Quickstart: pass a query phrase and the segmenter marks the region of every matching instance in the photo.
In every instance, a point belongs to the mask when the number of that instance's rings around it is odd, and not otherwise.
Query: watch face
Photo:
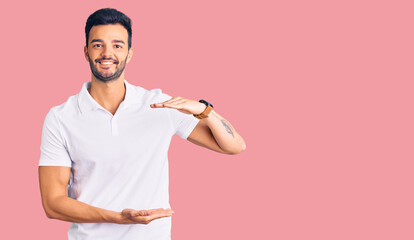
[[[202,99],[203,100],[198,101],[202,103],[203,103],[207,106],[212,106],[210,107],[214,108],[213,105],[206,101]]]

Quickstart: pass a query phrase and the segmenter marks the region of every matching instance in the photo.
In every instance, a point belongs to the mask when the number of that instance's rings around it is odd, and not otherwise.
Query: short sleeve
[[[60,166],[71,167],[72,162],[69,155],[64,143],[60,130],[58,119],[55,112],[52,107],[48,113],[45,118],[42,130],[40,151],[41,150],[40,158],[39,162],[39,166]]]
[[[172,125],[175,130],[175,133],[181,137],[182,138],[186,140],[196,126],[200,120],[195,117],[191,114],[186,114],[179,111],[175,109],[169,109],[169,114]],[[163,93],[164,102],[165,101],[172,98],[170,95]]]

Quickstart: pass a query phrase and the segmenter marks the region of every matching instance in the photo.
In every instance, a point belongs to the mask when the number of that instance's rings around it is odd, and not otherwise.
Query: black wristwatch
[[[210,107],[214,108],[212,104],[202,99],[198,101],[202,103],[203,103],[207,106],[212,106]]]
[[[201,113],[197,115],[195,113],[193,116],[199,119],[207,118],[209,113],[210,113],[213,108],[213,105],[210,103],[202,99],[198,101],[201,103],[202,103],[206,105],[206,109]]]

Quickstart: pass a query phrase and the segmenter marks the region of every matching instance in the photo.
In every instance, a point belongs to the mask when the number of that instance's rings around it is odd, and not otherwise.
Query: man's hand
[[[184,98],[180,97],[174,97],[164,102],[151,104],[150,107],[155,108],[161,108],[165,107],[177,109],[179,111],[188,114],[200,114],[206,109],[206,105],[197,101]]]
[[[144,210],[124,209],[121,213],[122,220],[118,223],[125,224],[147,224],[156,219],[157,219],[165,217],[170,217],[175,212],[170,209],[166,209],[160,208],[158,209]]]

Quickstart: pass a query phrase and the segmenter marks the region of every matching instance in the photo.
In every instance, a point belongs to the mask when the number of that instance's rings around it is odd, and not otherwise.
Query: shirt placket
[[[111,121],[111,128],[112,136],[118,136],[119,134],[118,127],[118,123],[119,115],[118,110],[115,114],[115,115],[112,116]]]

